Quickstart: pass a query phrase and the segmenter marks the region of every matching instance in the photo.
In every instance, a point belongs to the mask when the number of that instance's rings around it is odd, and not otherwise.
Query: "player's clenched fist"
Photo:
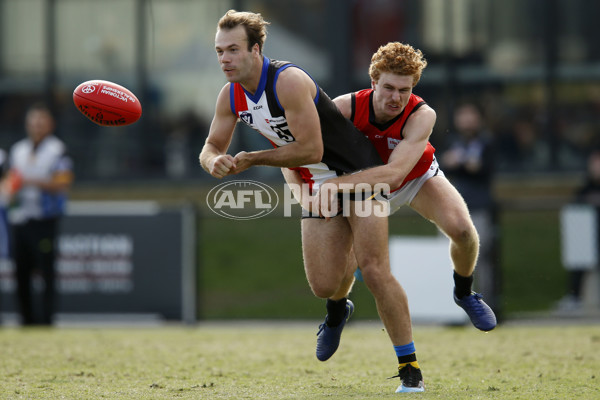
[[[253,164],[250,157],[250,153],[243,151],[239,151],[241,152],[237,153],[234,159],[235,167],[235,171],[231,172],[236,174],[242,172],[247,169],[254,165]]]
[[[222,178],[228,175],[232,169],[236,169],[236,165],[234,157],[228,154],[224,155],[220,155],[213,158],[209,165],[208,172],[213,176],[217,178]]]

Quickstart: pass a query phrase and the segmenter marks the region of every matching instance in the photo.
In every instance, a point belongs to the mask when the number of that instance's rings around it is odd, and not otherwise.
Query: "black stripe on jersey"
[[[400,134],[401,138],[404,138],[403,131],[407,121],[408,121],[408,118],[422,106],[426,104],[426,102],[424,101],[420,101],[422,102],[417,103],[411,111],[400,130]]]
[[[346,119],[326,93],[315,83],[318,90],[316,107],[319,115],[324,151],[322,162],[339,175],[364,169],[383,164],[381,158],[373,145],[353,124],[350,120]],[[296,65],[283,61],[271,60],[267,73],[267,83],[265,89],[269,110],[273,117],[285,116],[285,112],[280,108],[276,98],[275,77],[278,71],[283,67],[290,65],[302,69]]]
[[[373,145],[354,125],[349,119],[346,119],[326,93],[319,87],[319,100],[317,104],[317,110],[319,114],[324,148],[324,153],[322,161],[339,174],[352,172],[383,164],[381,158]]]
[[[355,92],[352,92],[351,95],[351,114],[350,119],[353,123],[355,118],[356,104],[356,96]]]
[[[267,73],[266,96],[269,109],[270,112],[273,117],[277,118],[285,115],[285,112],[280,107],[276,97],[275,77],[280,68],[287,66],[285,65],[294,66],[290,62],[273,60],[270,60],[270,64]]]

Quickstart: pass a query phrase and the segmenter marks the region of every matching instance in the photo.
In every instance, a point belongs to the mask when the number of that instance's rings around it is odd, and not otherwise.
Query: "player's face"
[[[255,46],[248,52],[248,42],[245,30],[242,25],[234,28],[227,30],[218,30],[215,39],[215,48],[221,68],[229,82],[243,82],[249,79],[252,71],[254,53],[258,51],[258,46]]]
[[[408,103],[413,87],[413,77],[409,75],[401,75],[385,72],[380,75],[378,82],[372,81],[372,87],[374,90],[373,104],[377,122],[387,122],[400,114]]]

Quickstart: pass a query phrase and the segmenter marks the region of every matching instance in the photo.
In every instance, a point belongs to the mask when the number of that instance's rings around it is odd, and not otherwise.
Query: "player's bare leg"
[[[410,206],[425,218],[433,222],[450,240],[450,254],[454,269],[455,291],[454,296],[455,302],[467,312],[474,326],[483,331],[488,331],[496,327],[496,319],[492,310],[484,303],[480,294],[472,292],[473,274],[479,252],[479,237],[470,217],[467,206],[461,195],[444,176],[436,176],[425,182]]]
[[[450,240],[450,254],[455,271],[462,276],[470,276],[474,271],[479,251],[479,240],[477,232],[471,220],[467,206],[459,192],[450,183],[445,177],[436,176],[426,181],[412,202],[411,207],[425,218],[433,222]]]
[[[316,296],[327,299],[326,307],[327,313],[324,323],[320,325],[317,335],[316,357],[321,361],[326,361],[335,353],[339,345],[342,332],[344,327],[354,310],[354,304],[346,297],[350,290],[354,281],[353,272],[349,270],[350,258],[355,259],[351,250],[352,242],[352,234],[347,219],[340,216],[327,220],[315,218],[306,218],[302,220],[302,229],[303,251],[306,275],[312,290]]]
[[[365,283],[374,296],[378,312],[391,340],[398,359],[398,376],[402,382],[396,392],[419,392],[424,390],[423,377],[416,356],[416,352],[412,336],[412,329],[407,295],[401,285],[391,273],[388,243],[388,217],[380,217],[373,215],[366,217],[360,217],[353,215],[349,217],[352,228],[354,239],[354,250]]]
[[[345,275],[338,289],[329,299],[336,301],[348,297],[351,291],[353,286],[356,279],[354,274],[357,268],[357,262],[352,247],[347,257],[347,266],[345,271]]]
[[[302,237],[304,264],[306,275],[310,286],[314,294],[318,297],[326,299],[336,295],[347,275],[348,258],[351,254],[352,240],[352,232],[347,220],[340,216],[327,221],[319,218],[303,218],[302,223]]]
[[[374,297],[379,314],[391,340],[394,345],[402,345],[412,341],[412,332],[407,297],[403,288],[391,273],[389,258],[388,237],[388,224],[387,217],[378,217],[374,215],[367,217],[360,217],[352,215],[348,218],[352,227],[354,238],[354,250],[358,264],[361,269],[364,281]]]

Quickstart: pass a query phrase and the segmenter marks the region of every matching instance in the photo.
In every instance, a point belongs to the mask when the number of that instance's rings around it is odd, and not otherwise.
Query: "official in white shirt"
[[[67,193],[73,181],[72,160],[68,157],[65,144],[53,134],[55,127],[55,121],[49,108],[42,104],[34,104],[27,112],[25,119],[25,129],[28,136],[13,145],[9,155],[9,172],[20,185],[15,185],[8,217],[12,228],[13,248],[17,285],[17,297],[23,325],[51,325],[55,306],[55,262],[56,254],[55,247],[60,218],[64,214],[67,198]],[[32,291],[32,277],[34,271],[39,271],[44,282],[42,310],[34,310]]]

